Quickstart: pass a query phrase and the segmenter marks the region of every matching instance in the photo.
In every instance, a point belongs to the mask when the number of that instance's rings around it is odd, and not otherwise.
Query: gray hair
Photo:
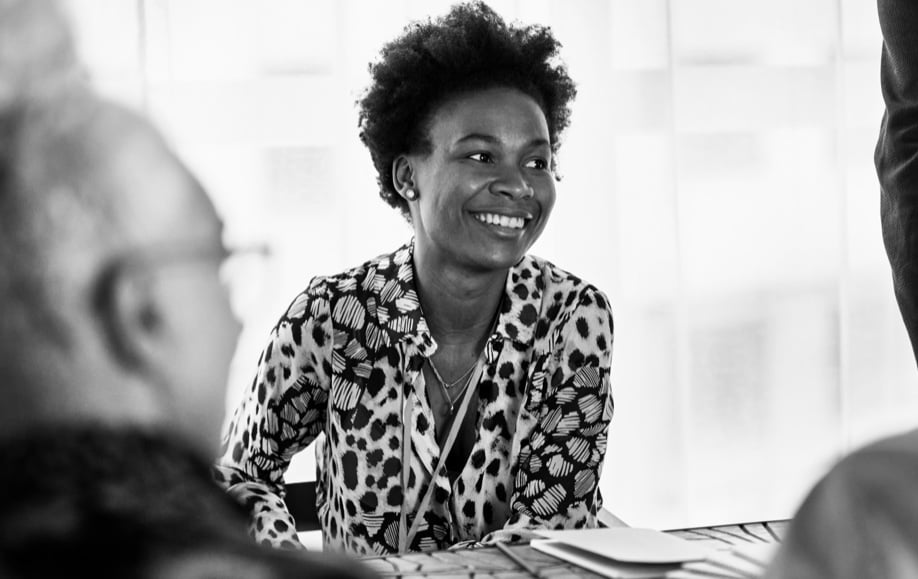
[[[76,285],[85,283],[118,243],[123,241],[124,233],[115,216],[118,197],[109,185],[105,156],[118,144],[112,137],[134,120],[129,113],[86,92],[75,90],[52,99],[12,107],[0,118],[8,141],[0,149],[0,339],[5,348],[26,338],[42,337],[50,343],[66,349],[70,344],[71,335],[68,325],[67,304],[62,296]]]

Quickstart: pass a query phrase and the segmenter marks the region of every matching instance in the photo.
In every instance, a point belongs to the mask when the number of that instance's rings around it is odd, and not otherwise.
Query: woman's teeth
[[[513,217],[502,215],[486,213],[479,213],[474,215],[476,219],[484,223],[501,226],[502,227],[516,229],[522,229],[526,221],[521,217]]]

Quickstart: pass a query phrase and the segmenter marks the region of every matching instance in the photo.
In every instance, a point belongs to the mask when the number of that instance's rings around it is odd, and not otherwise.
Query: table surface
[[[517,579],[532,578],[531,574],[495,547],[466,550],[426,552],[363,559],[366,564],[383,577],[401,579],[445,578],[468,579]],[[673,530],[666,532],[687,540],[702,542],[714,548],[725,549],[738,545],[762,543],[779,543],[789,521],[762,522]],[[526,544],[515,544],[508,547],[517,555],[537,569],[540,577],[558,579],[571,577],[586,578],[601,578],[601,576],[540,552]]]

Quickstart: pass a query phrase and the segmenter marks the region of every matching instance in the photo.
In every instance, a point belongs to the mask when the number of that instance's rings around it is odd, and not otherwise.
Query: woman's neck
[[[436,341],[442,346],[481,346],[493,324],[505,287],[507,271],[472,272],[466,269],[426,260],[415,253],[415,281],[425,318]]]

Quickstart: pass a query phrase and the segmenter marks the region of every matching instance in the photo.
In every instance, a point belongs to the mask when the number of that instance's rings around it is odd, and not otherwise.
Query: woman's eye
[[[526,163],[526,167],[535,169],[540,170],[548,170],[549,166],[547,161],[543,159],[538,158],[530,160]]]
[[[483,153],[479,152],[480,153],[474,153],[468,156],[467,158],[480,162],[485,163],[490,163],[494,160],[491,155],[487,153]]]

